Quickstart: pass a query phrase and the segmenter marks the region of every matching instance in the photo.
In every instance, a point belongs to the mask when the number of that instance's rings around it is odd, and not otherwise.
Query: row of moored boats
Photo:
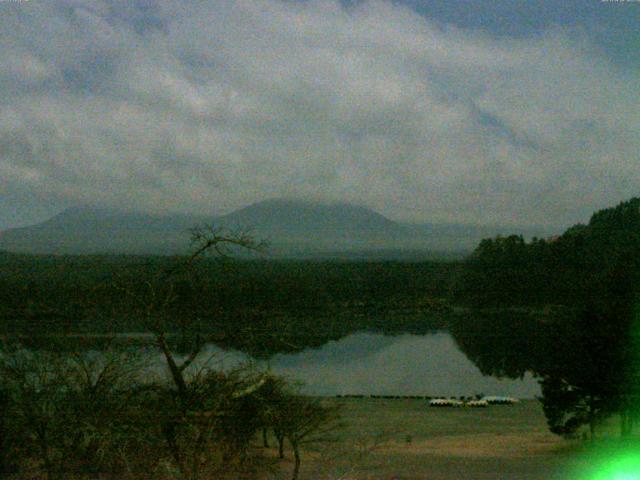
[[[512,397],[498,396],[486,396],[479,399],[475,399],[466,401],[453,398],[436,398],[429,401],[429,405],[433,407],[467,407],[478,408],[487,407],[490,405],[511,405],[516,403],[520,400]]]

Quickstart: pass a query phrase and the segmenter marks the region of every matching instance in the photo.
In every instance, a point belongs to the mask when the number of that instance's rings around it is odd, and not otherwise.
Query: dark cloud
[[[221,2],[85,1],[33,2],[1,2],[0,34],[6,47],[0,53],[0,192],[11,198],[33,191],[34,198],[63,205],[86,203],[154,210],[178,210],[202,213],[234,208],[272,196],[297,196],[364,203],[394,218],[422,221],[565,224],[585,219],[590,211],[637,193],[640,114],[638,69],[609,61],[584,27],[543,25],[533,31],[499,32],[476,25],[444,25],[443,18],[387,1],[354,2],[347,7],[336,1],[320,0],[301,3],[272,0]]]

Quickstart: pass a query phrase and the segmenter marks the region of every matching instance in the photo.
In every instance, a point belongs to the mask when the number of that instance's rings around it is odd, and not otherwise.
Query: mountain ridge
[[[0,231],[0,249],[20,253],[59,254],[180,254],[189,251],[189,229],[197,225],[212,224],[228,229],[249,229],[257,237],[271,242],[271,257],[302,257],[361,255],[366,252],[388,251],[390,257],[402,256],[409,252],[469,252],[485,236],[511,232],[508,227],[498,228],[441,224],[410,224],[395,221],[367,207],[343,202],[325,203],[283,198],[277,198],[257,202],[224,215],[153,214],[88,206],[72,207],[36,225]]]

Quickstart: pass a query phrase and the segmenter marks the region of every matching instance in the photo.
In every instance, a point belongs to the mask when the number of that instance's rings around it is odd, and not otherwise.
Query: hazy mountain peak
[[[281,198],[276,198],[255,203],[220,218],[219,222],[225,225],[234,226],[254,227],[258,230],[274,232],[281,234],[307,234],[339,233],[376,231],[401,228],[397,223],[366,207],[344,203],[324,203],[301,200]]]
[[[150,214],[91,206],[81,206],[70,208],[35,226],[8,230],[0,234],[0,250],[36,253],[98,253],[179,254],[189,252],[189,229],[196,225],[207,223],[232,229],[241,228],[251,229],[255,237],[270,241],[272,254],[279,256],[369,255],[373,252],[387,251],[391,257],[407,252],[424,252],[430,251],[451,252],[470,251],[481,239],[495,235],[494,229],[467,226],[427,225],[407,225],[396,222],[367,207],[345,203],[327,203],[287,198],[274,198],[253,204],[217,218],[188,215],[162,214]]]

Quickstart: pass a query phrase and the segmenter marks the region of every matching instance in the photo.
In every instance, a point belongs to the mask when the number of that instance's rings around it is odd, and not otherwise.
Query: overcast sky
[[[320,1],[241,0],[189,1],[0,0],[0,229],[38,221],[68,206],[86,204],[160,212],[225,212],[266,198],[284,197],[353,202],[369,206],[394,219],[412,221],[563,226],[588,219],[590,212],[640,193],[640,1],[560,0]]]

